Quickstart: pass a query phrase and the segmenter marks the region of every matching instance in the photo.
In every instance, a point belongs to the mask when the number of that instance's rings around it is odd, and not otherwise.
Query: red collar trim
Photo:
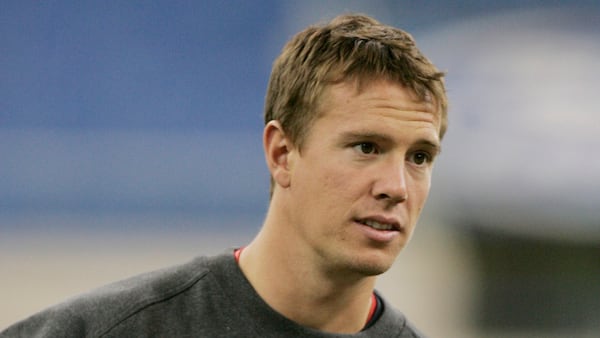
[[[240,257],[242,251],[244,247],[243,247],[236,249],[234,252],[234,257],[236,261],[236,263],[240,264],[239,263]]]

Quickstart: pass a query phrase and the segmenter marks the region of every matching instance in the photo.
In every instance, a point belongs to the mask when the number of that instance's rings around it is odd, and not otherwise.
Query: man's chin
[[[355,271],[367,277],[376,276],[380,275],[384,273],[390,269],[391,265],[392,264],[365,264],[359,266],[355,268]]]
[[[393,257],[373,257],[370,259],[366,259],[363,257],[362,259],[358,259],[352,262],[348,270],[352,270],[355,273],[366,277],[377,276],[384,273],[390,269],[394,261]]]
[[[330,265],[331,270],[330,271],[339,277],[344,275],[349,278],[359,278],[379,276],[389,270],[393,264],[397,256],[393,252],[381,250],[376,250],[376,251],[357,253],[359,252],[353,252],[349,255],[339,259],[334,265]]]

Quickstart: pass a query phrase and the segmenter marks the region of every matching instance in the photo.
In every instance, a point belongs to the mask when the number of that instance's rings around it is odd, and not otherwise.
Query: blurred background
[[[268,175],[261,150],[262,106],[271,63],[287,39],[306,26],[345,12],[361,12],[411,32],[426,55],[446,73],[451,106],[450,125],[434,175],[432,194],[413,240],[390,271],[381,278],[378,288],[423,331],[433,337],[596,337],[600,331],[600,109],[600,3],[596,1],[305,1],[285,2],[273,1],[87,1],[1,1],[0,6],[0,329],[54,303],[112,281],[248,242],[260,227],[268,202]]]

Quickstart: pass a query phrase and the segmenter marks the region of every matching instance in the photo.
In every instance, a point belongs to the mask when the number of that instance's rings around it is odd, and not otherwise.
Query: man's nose
[[[406,168],[404,162],[405,161],[391,160],[380,168],[379,173],[373,187],[372,195],[378,200],[387,201],[393,204],[401,203],[407,199],[408,195],[406,176]]]

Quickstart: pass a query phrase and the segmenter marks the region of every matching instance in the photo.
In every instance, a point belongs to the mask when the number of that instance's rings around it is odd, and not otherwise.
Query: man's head
[[[319,268],[336,276],[374,276],[387,270],[411,236],[429,193],[433,163],[440,150],[440,141],[445,131],[447,105],[441,73],[417,50],[412,39],[405,33],[362,16],[343,16],[322,27],[311,27],[298,35],[288,44],[275,64],[267,96],[266,123],[263,136],[267,163],[274,183],[268,221],[267,233],[275,234],[273,243],[301,258],[309,266]]]
[[[357,80],[359,84],[374,80],[389,80],[403,85],[411,89],[421,100],[434,102],[441,117],[439,136],[441,140],[447,128],[447,101],[443,81],[443,74],[418,50],[412,37],[407,33],[396,28],[384,25],[369,17],[361,15],[342,15],[321,26],[311,26],[299,33],[290,40],[274,63],[266,96],[264,119],[265,124],[272,120],[278,120],[288,136],[296,146],[301,147],[312,122],[319,116],[319,105],[321,96],[327,86],[349,80]]]

